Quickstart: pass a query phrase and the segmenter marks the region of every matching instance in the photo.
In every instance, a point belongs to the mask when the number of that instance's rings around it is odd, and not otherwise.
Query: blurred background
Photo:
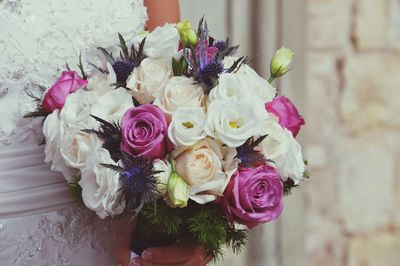
[[[239,256],[227,254],[225,262],[217,265],[282,266],[346,266],[400,266],[400,0],[394,0],[181,0],[182,18],[189,18],[194,25],[202,15],[206,15],[212,35],[223,39],[229,35],[233,42],[241,45],[240,54],[253,57],[252,64],[263,77],[268,76],[270,58],[275,50],[283,45],[295,51],[296,57],[290,72],[279,82],[274,83],[281,93],[291,98],[306,119],[306,125],[299,136],[305,158],[310,162],[311,179],[306,181],[285,200],[285,207],[282,217],[276,221],[259,227],[252,231],[247,249]]]

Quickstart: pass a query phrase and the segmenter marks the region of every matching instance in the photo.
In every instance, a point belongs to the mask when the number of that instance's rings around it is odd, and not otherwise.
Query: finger
[[[130,248],[130,244],[131,236],[136,224],[136,221],[129,218],[124,218],[119,221],[118,222],[118,227],[116,243],[116,248],[115,253],[116,257],[117,265],[125,266],[129,265],[131,253]]]
[[[192,260],[194,257],[202,254],[201,249],[198,247],[191,246],[171,245],[172,246],[161,247],[157,247],[146,249],[142,254],[142,260],[148,262],[162,264],[167,265],[176,264],[180,264],[185,263]]]
[[[166,266],[166,264],[156,264],[142,260],[141,258],[136,258],[130,262],[129,265],[130,266]],[[184,266],[182,265],[172,264],[174,265],[167,265],[170,266]]]

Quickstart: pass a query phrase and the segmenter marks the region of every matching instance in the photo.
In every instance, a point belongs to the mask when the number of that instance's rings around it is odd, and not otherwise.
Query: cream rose
[[[222,196],[225,189],[232,175],[237,168],[237,163],[234,159],[236,153],[235,149],[224,148],[222,143],[212,139],[206,139],[189,148],[174,151],[173,156],[176,161],[176,172],[185,180],[189,187],[189,197],[193,200],[200,204],[204,204],[215,200],[218,196]]]
[[[140,66],[134,69],[127,82],[127,87],[132,90],[132,94],[139,102],[143,104],[152,102],[162,91],[172,76],[172,69],[171,64],[167,61],[163,59],[157,59],[147,58],[142,61]]]
[[[100,96],[104,95],[105,94],[114,90],[116,88],[112,84],[116,82],[116,77],[111,77],[115,74],[110,64],[107,65],[111,67],[110,68],[109,71],[113,71],[108,75],[101,75],[103,74],[96,75],[88,79],[88,84],[87,89],[91,91],[95,92]]]
[[[132,100],[130,93],[124,88],[118,88],[120,89],[113,90],[107,93],[100,97],[96,103],[91,109],[91,114],[99,117],[107,121],[116,121],[114,122],[120,121],[122,117],[128,109],[134,106]]]
[[[172,169],[171,165],[168,161],[164,160],[155,160],[153,164],[153,167],[155,171],[160,171],[160,173],[157,173],[155,176],[157,180],[157,190],[160,194],[161,196],[165,196],[167,192],[167,188],[169,179],[172,173]]]
[[[80,90],[75,93],[70,95],[67,99],[63,108],[60,113],[60,119],[64,122],[67,127],[73,127],[81,129],[92,128],[97,125],[96,121],[90,117],[92,108],[98,100],[99,96],[95,91],[88,91]]]
[[[185,106],[202,107],[204,104],[204,91],[199,85],[195,84],[193,79],[181,76],[177,76],[172,78],[167,84],[165,88],[158,97],[155,98],[154,104],[160,107],[163,111],[169,115],[171,115],[179,108]]]
[[[268,135],[261,144],[262,150],[266,158],[275,162],[281,176],[284,180],[289,177],[297,183],[303,179],[303,173],[305,170],[305,165],[303,159],[300,145],[293,136],[290,131],[282,127],[276,121],[265,121],[263,125],[262,135]]]
[[[61,172],[68,182],[71,178],[71,177],[77,174],[77,170],[67,166],[61,154],[60,149],[61,134],[60,133],[60,127],[59,110],[55,110],[55,111],[46,117],[43,126],[43,132],[45,139],[46,144],[45,147],[45,163],[51,163],[51,170],[54,171]]]
[[[121,214],[125,208],[126,203],[121,193],[122,193],[121,189],[122,185],[119,174],[112,170],[101,165],[102,163],[109,164],[116,164],[111,158],[109,152],[102,148],[93,151],[87,159],[85,163],[85,168],[82,169],[79,184],[82,188],[82,198],[86,207],[96,212],[99,217],[103,219],[109,216],[113,216]]]
[[[235,74],[241,77],[247,81],[249,85],[248,89],[250,90],[250,94],[258,96],[264,103],[269,102],[275,97],[276,93],[276,89],[266,80],[261,77],[248,65],[244,64],[240,68]],[[238,58],[234,57],[225,57],[223,62],[225,68],[229,68]]]
[[[238,147],[245,143],[247,139],[255,135],[259,135],[262,121],[267,118],[268,114],[265,112],[264,105],[255,99],[251,102],[246,102],[242,101],[240,102],[230,99],[224,100],[214,100],[209,106],[207,114],[208,115],[205,130],[208,135],[220,140],[230,147]]]
[[[101,147],[102,143],[99,139],[95,134],[89,134],[82,131],[81,128],[77,128],[69,127],[61,121],[60,126],[60,151],[61,155],[64,160],[65,164],[70,167],[77,169],[81,169],[85,167],[85,163],[89,154]]]
[[[203,109],[199,107],[181,107],[174,113],[172,117],[172,121],[169,126],[168,130],[168,134],[171,141],[177,146],[192,146],[197,142],[205,138],[207,134],[205,133],[204,129],[206,120],[206,116]]]

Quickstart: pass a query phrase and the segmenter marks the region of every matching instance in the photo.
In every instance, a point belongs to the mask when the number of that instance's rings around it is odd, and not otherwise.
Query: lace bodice
[[[25,90],[34,91],[37,85],[50,86],[64,69],[66,61],[71,67],[76,65],[80,52],[85,62],[98,63],[96,47],[111,47],[118,41],[116,33],[121,32],[127,39],[134,37],[136,32],[143,30],[147,14],[142,0],[71,0],[67,1],[55,0],[0,0],[0,264],[5,266],[14,265],[114,265],[112,248],[115,226],[109,224],[115,221],[101,220],[91,212],[83,208],[77,207],[69,202],[65,181],[59,174],[50,171],[50,166],[43,163],[44,147],[38,145],[42,140],[41,119],[23,119],[22,115],[36,108],[34,101],[26,94]],[[42,208],[41,203],[47,206]]]
[[[80,53],[82,53],[85,59],[93,62],[97,59],[95,55],[97,46],[108,47],[114,45],[117,41],[117,32],[121,33],[128,38],[133,37],[134,33],[143,29],[147,16],[142,0],[75,0],[71,1],[49,0],[0,0],[0,126],[0,147],[7,145],[30,141],[30,143],[40,141],[38,122],[30,123],[26,120],[21,120],[22,115],[33,108],[33,102],[26,94],[24,89],[33,89],[38,85],[49,86],[64,68],[66,61],[72,66],[76,64]]]

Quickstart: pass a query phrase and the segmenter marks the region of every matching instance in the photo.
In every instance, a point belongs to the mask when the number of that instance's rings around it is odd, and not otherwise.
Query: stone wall
[[[400,265],[400,53],[400,0],[307,0],[307,38],[306,103],[303,111],[308,123],[304,133],[307,144],[305,155],[311,164],[312,179],[306,183],[306,245],[308,265],[390,266]]]

